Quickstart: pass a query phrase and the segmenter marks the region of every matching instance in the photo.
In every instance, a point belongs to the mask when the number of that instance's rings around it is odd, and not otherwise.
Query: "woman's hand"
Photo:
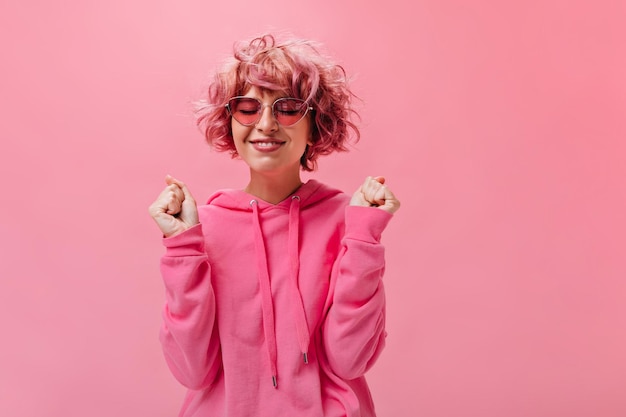
[[[366,179],[359,189],[354,194],[349,205],[375,207],[383,210],[392,214],[400,208],[400,203],[391,191],[384,185],[385,181],[385,177],[367,177]]]
[[[164,181],[168,184],[155,201],[149,206],[149,213],[155,221],[165,237],[171,237],[180,233],[199,223],[197,207],[194,199],[185,184],[167,175]]]

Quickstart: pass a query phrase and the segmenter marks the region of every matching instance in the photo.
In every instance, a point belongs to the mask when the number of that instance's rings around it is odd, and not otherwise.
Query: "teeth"
[[[269,147],[281,144],[278,142],[253,142],[258,146],[265,147]]]

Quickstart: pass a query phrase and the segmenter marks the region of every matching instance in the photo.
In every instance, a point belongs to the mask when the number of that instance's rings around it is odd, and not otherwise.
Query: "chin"
[[[276,163],[272,161],[256,161],[252,163],[247,163],[251,170],[263,174],[280,174],[289,175],[294,173],[299,174],[300,170],[300,162],[299,159],[296,163],[288,164],[280,163]]]

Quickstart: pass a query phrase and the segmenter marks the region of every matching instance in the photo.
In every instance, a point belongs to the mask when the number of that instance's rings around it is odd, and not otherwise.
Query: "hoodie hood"
[[[227,189],[217,191],[208,199],[207,204],[215,205],[220,207],[237,210],[250,211],[250,204],[251,200],[257,200],[259,211],[276,208],[282,208],[289,209],[292,197],[296,195],[299,197],[300,207],[302,209],[342,193],[341,191],[311,179],[299,187],[294,193],[278,204],[273,204],[260,199],[242,190]]]
[[[315,204],[343,193],[336,189],[327,186],[314,180],[309,180],[283,201],[277,204],[271,204],[241,190],[222,190],[215,193],[208,200],[208,204],[229,209],[250,213],[250,222],[254,236],[255,261],[261,296],[261,302],[263,330],[267,354],[270,367],[271,380],[274,387],[278,387],[277,362],[277,340],[276,336],[274,302],[272,295],[272,279],[269,272],[266,239],[262,232],[263,213],[281,209],[288,218],[287,256],[284,261],[289,263],[289,283],[291,311],[294,322],[298,344],[300,348],[303,362],[308,365],[308,353],[311,337],[299,285],[300,261],[299,235],[300,231],[300,212]]]

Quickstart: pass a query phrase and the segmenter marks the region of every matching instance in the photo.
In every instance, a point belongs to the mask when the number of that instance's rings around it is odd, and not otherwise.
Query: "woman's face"
[[[307,145],[311,145],[311,122],[309,114],[296,123],[290,126],[282,126],[277,122],[272,113],[272,105],[275,100],[284,97],[277,93],[265,91],[253,87],[243,96],[257,99],[264,103],[258,123],[248,126],[243,125],[231,117],[231,125],[234,144],[239,155],[253,171],[266,174],[299,175],[300,169],[300,159],[304,153]]]

